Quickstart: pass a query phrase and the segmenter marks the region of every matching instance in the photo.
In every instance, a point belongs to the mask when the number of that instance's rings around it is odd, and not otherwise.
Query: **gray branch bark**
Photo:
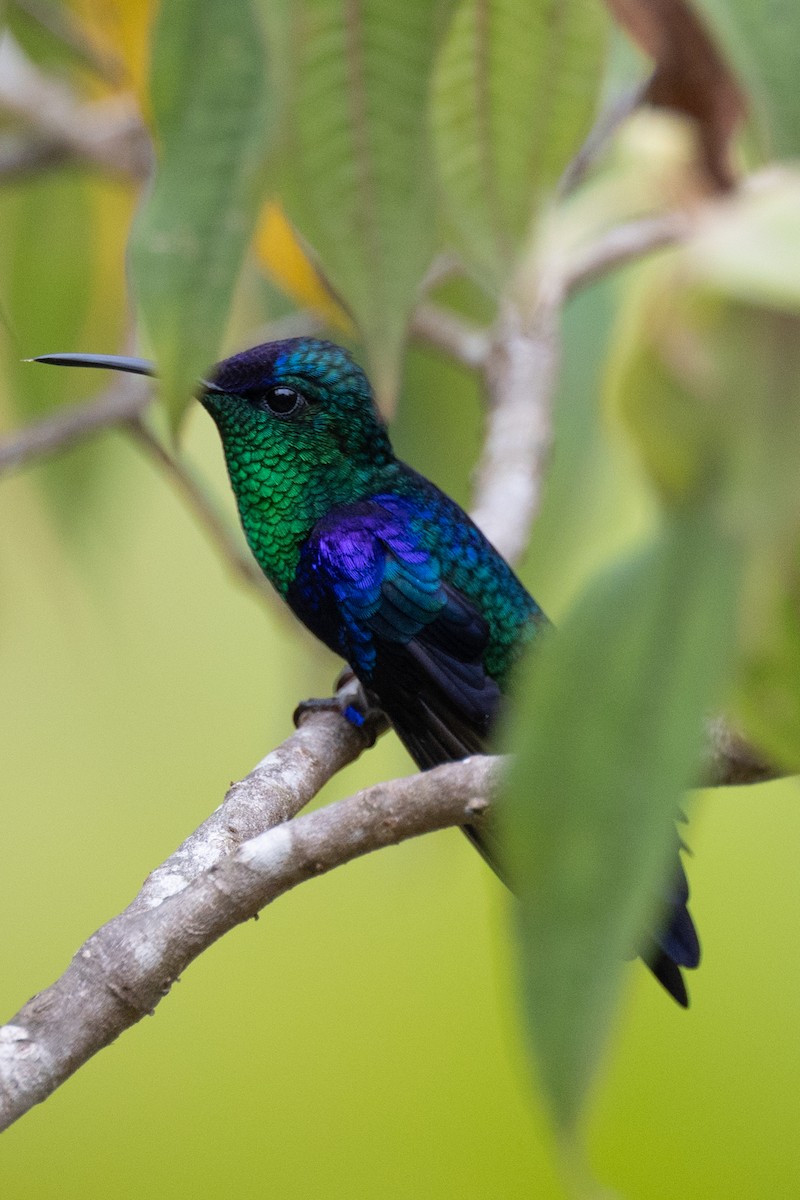
[[[505,304],[493,333],[484,372],[488,404],[487,426],[482,453],[476,472],[473,519],[496,548],[513,564],[519,559],[527,546],[532,524],[539,509],[544,476],[552,444],[552,409],[560,362],[560,316],[558,304],[544,300],[532,313],[526,314],[514,303]]]
[[[0,475],[18,470],[59,453],[109,428],[127,424],[139,418],[146,410],[152,398],[152,384],[137,376],[120,374],[98,398],[85,404],[77,405],[31,424],[0,440]],[[34,364],[31,369],[41,369]]]
[[[0,1031],[0,1131],[45,1099],[87,1060],[155,1008],[188,965],[219,937],[298,884],[373,850],[443,827],[480,821],[502,768],[501,759],[476,758],[373,787],[313,813],[294,816],[328,779],[362,751],[371,739],[334,713],[315,713],[244,780],[233,786],[221,808],[151,875],[131,905],[87,939],[59,980],[29,1001]]]
[[[722,717],[715,717],[707,722],[705,759],[701,771],[701,785],[707,787],[736,786],[756,784],[771,781],[791,773],[779,768],[754,747]]]

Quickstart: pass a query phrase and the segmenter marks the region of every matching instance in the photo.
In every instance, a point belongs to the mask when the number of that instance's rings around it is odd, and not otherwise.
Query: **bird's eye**
[[[276,385],[266,390],[260,398],[260,406],[275,415],[284,417],[292,415],[299,411],[306,403],[304,396],[294,388],[282,385]]]

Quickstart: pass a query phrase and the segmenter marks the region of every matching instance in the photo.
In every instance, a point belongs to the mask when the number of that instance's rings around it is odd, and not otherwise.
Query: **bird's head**
[[[392,456],[388,436],[375,408],[371,389],[365,374],[344,349],[332,343],[309,338],[296,338],[260,345],[222,361],[211,373],[210,386],[202,391],[199,398],[217,425],[229,459],[243,453],[287,462],[310,457],[319,465],[349,462],[355,467],[382,464]]]

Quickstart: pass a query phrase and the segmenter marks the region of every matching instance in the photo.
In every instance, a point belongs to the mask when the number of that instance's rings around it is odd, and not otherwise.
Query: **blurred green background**
[[[559,1197],[550,1134],[531,1087],[517,1020],[506,894],[459,834],[449,832],[383,852],[300,888],[203,955],[159,1009],[7,1132],[0,1143],[0,1178],[3,1197],[261,1196],[306,1197]],[[111,433],[51,468],[38,468],[0,483],[3,866],[0,877],[3,944],[0,995],[5,1018],[60,972],[84,937],[131,899],[144,876],[219,802],[227,785],[288,733],[297,698],[326,691],[336,665],[276,607],[268,611],[233,584],[168,485],[121,435]],[[800,1054],[795,1026],[800,970],[793,953],[800,914],[795,861],[800,822],[796,782],[707,795],[694,809],[689,834],[694,912],[706,947],[703,968],[691,977],[692,1009],[681,1013],[638,963],[630,966],[630,997],[589,1140],[599,1176],[632,1198],[793,1196],[800,1187],[796,1140]],[[615,440],[598,434],[592,371],[615,295],[597,287],[570,310],[559,453],[524,577],[556,619],[585,573],[643,526],[630,467]],[[396,437],[405,454],[464,500],[479,421],[476,396],[436,356],[418,351],[410,359]],[[391,735],[326,789],[327,800],[411,768]],[[228,502],[216,433],[199,410],[190,419],[184,449]],[[79,501],[63,477],[66,470],[101,481]],[[98,315],[89,317],[77,345],[102,346]],[[42,289],[43,313],[58,299]]]
[[[460,834],[450,831],[374,855],[302,887],[206,952],[159,1008],[0,1138],[1,1200],[168,1197],[398,1198],[559,1199],[553,1138],[531,1080],[518,1017],[508,896]],[[297,700],[328,691],[338,665],[276,605],[267,607],[235,584],[168,483],[122,432],[111,432],[52,462],[0,480],[0,758],[3,768],[0,993],[4,1021],[60,973],[84,938],[132,899],[142,880],[221,800],[228,785],[288,734]],[[596,1175],[630,1200],[731,1200],[800,1195],[797,1008],[800,970],[794,955],[800,916],[795,859],[800,833],[798,783],[790,781],[705,795],[694,804],[689,831],[692,908],[705,947],[702,968],[689,978],[693,1007],[680,1012],[637,961],[588,1138]],[[21,364],[21,358],[51,350],[119,351],[126,332],[125,249],[135,189],[93,173],[69,169],[4,185],[0,198],[0,435],[98,392],[104,379]],[[600,379],[621,285],[595,285],[569,305],[554,464],[522,577],[556,622],[588,578],[648,529],[650,501],[617,429],[603,420]],[[393,433],[400,453],[466,504],[483,419],[474,379],[429,350],[409,353]],[[108,11],[134,87],[141,95],[147,5],[131,0],[105,6],[77,0],[73,7],[88,22]],[[249,262],[227,333],[227,351],[252,343],[259,325],[288,306]],[[320,804],[412,769],[397,741],[390,735],[325,789]],[[235,519],[212,423],[198,410],[188,418],[181,448]],[[36,60],[63,65],[51,42],[38,43],[16,14],[15,32]],[[463,284],[440,295],[483,321],[492,315]],[[295,300],[320,304],[296,285]]]

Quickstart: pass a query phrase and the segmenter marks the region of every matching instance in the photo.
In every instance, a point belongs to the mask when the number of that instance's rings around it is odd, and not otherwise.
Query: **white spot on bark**
[[[237,858],[246,866],[260,873],[269,874],[281,868],[291,856],[292,836],[287,825],[280,825],[244,843],[237,853]]]

